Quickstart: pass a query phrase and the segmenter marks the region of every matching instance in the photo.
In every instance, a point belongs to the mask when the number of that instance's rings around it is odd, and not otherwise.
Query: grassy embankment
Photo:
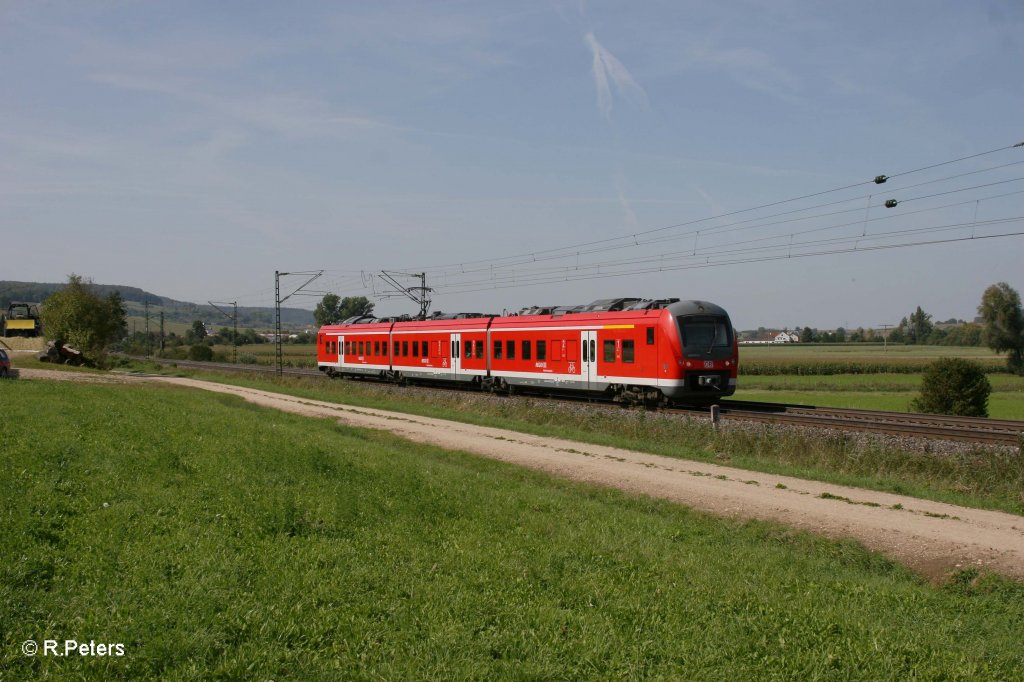
[[[177,679],[679,678],[684,679],[1014,679],[1024,667],[1018,632],[1024,617],[1024,587],[966,571],[938,589],[850,542],[828,542],[765,523],[716,520],[669,504],[566,482],[492,461],[405,442],[390,436],[251,407],[239,399],[176,389],[19,381],[3,384],[6,428],[0,433],[0,541],[5,559],[0,565],[0,678]],[[124,643],[124,658],[25,658],[19,647],[28,638]]]
[[[988,406],[992,418],[1024,420],[1024,377],[1015,377],[1001,372],[1005,367],[1005,359],[985,348],[932,346],[878,346],[861,344],[787,345],[741,346],[741,374],[737,399],[771,402],[799,403],[835,407],[909,411],[911,402],[919,393],[924,366],[941,357],[961,357],[978,362],[994,373],[988,375],[994,389]],[[291,367],[315,367],[315,347],[311,345],[287,345],[283,346],[284,365]],[[273,365],[275,357],[273,344],[240,347],[239,353],[252,356],[259,365]],[[231,346],[216,346],[214,351],[231,358]]]
[[[330,381],[320,378],[277,378],[147,367],[151,370],[183,374],[327,401],[379,408],[612,446],[763,471],[911,495],[965,505],[1024,513],[1024,468],[1020,451],[998,453],[965,447],[957,452],[939,455],[905,449],[847,433],[824,434],[768,426],[752,429],[724,429],[716,434],[705,420],[684,421],[666,414],[584,404],[562,405],[546,399],[503,399],[471,392],[439,392],[352,381]]]

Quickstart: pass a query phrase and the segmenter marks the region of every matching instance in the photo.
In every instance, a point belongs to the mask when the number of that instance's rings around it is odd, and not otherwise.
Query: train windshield
[[[716,317],[678,317],[678,321],[685,354],[701,354],[706,355],[712,352],[727,349],[731,350],[733,343],[731,326],[726,318]]]

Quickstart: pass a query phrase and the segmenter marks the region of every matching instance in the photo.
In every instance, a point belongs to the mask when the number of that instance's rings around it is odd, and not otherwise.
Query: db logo
[[[714,362],[712,361],[704,361],[704,368],[707,369],[712,369],[714,366]]]

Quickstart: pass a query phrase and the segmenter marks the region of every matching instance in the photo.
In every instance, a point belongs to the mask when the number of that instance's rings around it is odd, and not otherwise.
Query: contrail
[[[646,108],[648,101],[646,92],[635,80],[623,64],[601,44],[597,40],[593,33],[587,33],[585,37],[586,42],[593,55],[593,74],[597,96],[597,104],[600,111],[605,117],[609,119],[613,105],[613,98],[610,86],[609,80],[614,84],[619,95],[631,100],[642,108]]]

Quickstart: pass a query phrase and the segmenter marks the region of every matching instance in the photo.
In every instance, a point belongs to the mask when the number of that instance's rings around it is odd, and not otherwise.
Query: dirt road
[[[932,578],[940,578],[957,569],[972,566],[1024,580],[1024,517],[1006,513],[973,509],[897,495],[636,452],[381,410],[340,405],[251,389],[189,379],[148,377],[130,380],[159,382],[240,396],[255,404],[309,416],[332,418],[349,425],[390,431],[412,441],[465,451],[568,478],[670,500],[720,516],[771,520],[835,538],[854,538]],[[24,378],[44,378],[36,372],[24,372]]]

